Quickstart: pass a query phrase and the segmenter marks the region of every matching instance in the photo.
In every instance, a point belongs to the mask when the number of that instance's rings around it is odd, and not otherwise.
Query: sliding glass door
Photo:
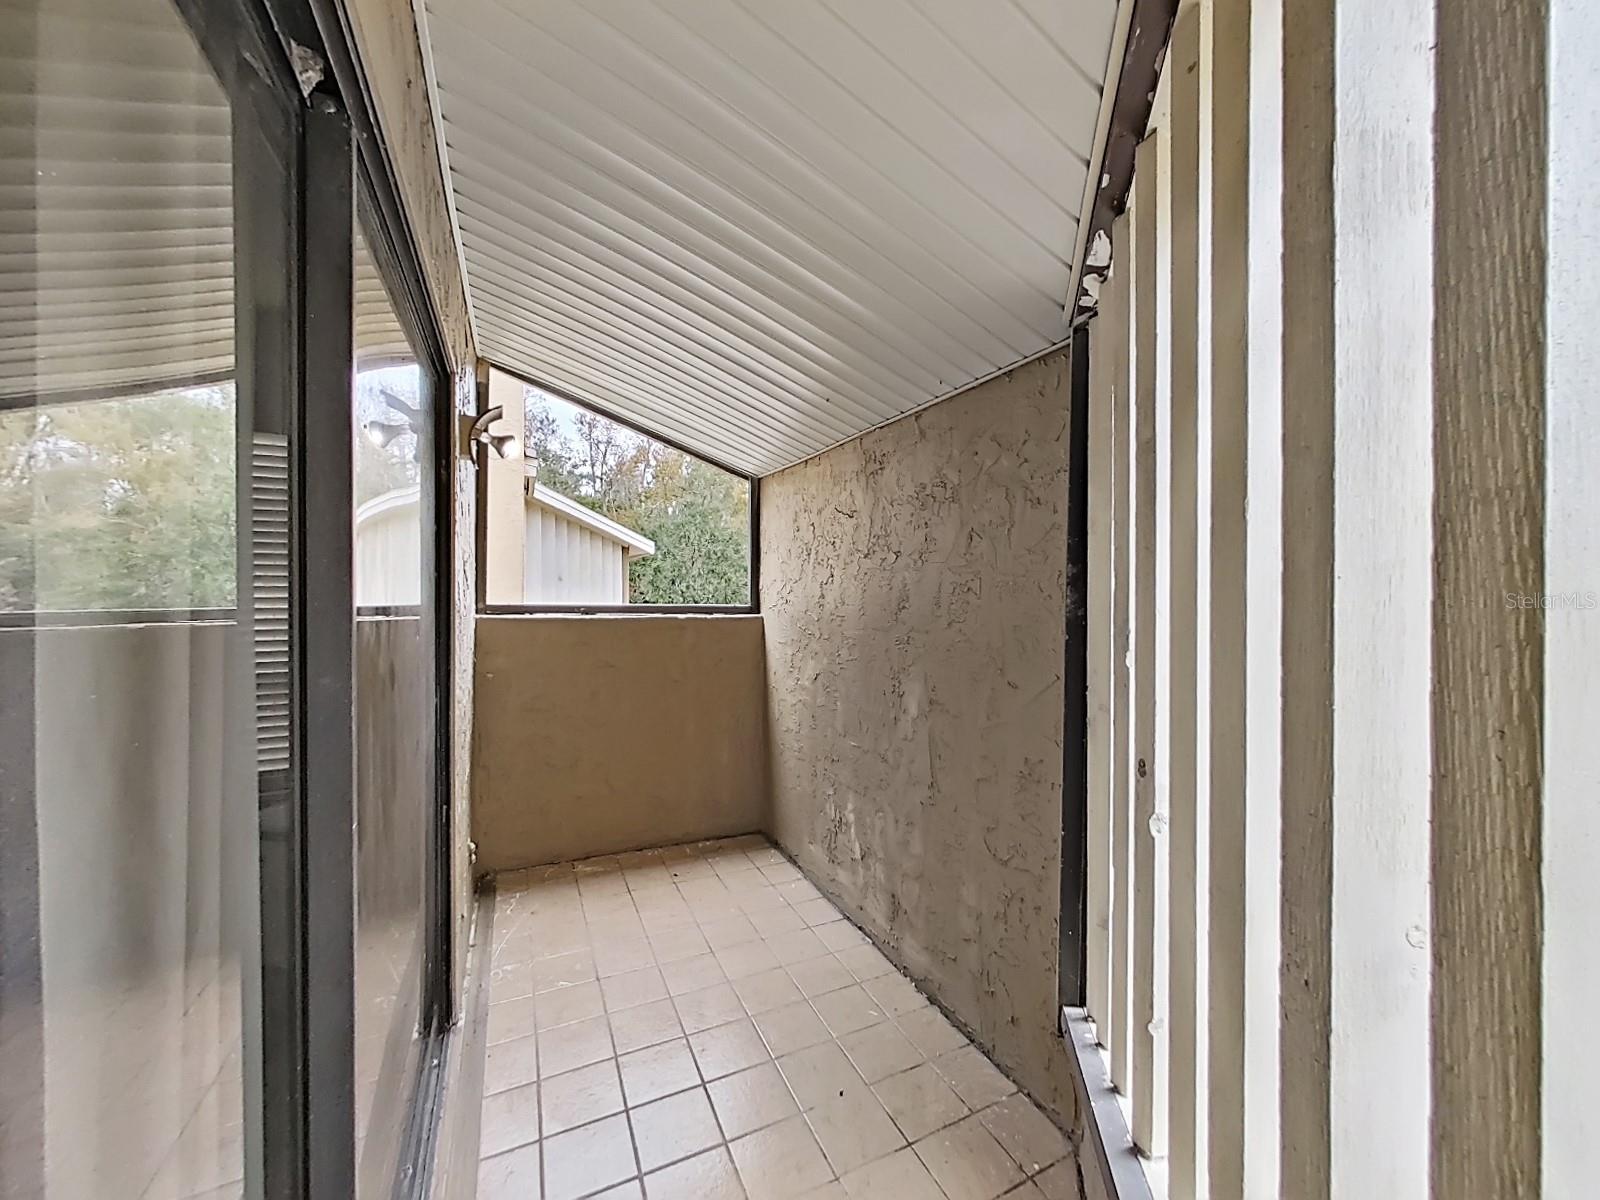
[[[176,1197],[240,1195],[247,1173],[249,1026],[258,1024],[259,955],[252,647],[245,632],[253,600],[241,580],[241,458],[250,436],[239,406],[235,297],[234,102],[178,12],[165,0],[63,0],[5,6],[0,108],[6,147],[0,173],[0,1065],[0,1195],[7,1197]]]
[[[438,729],[438,620],[434,532],[439,510],[434,438],[436,378],[425,362],[390,261],[377,220],[363,201],[355,231],[355,372],[352,393],[355,499],[355,628],[357,764],[356,849],[355,1066],[359,1197],[388,1197],[405,1158],[404,1140],[435,1013],[426,971],[431,922],[430,859],[439,796],[438,743],[426,733]]]
[[[317,30],[309,5],[218,0],[0,0],[0,714],[0,1200],[194,1200],[235,1196],[345,1199],[403,1194],[414,1173],[416,1098],[441,1030],[440,700],[438,355],[419,355],[422,323],[398,269],[393,227],[358,210],[352,122],[330,80],[308,98],[275,29]]]

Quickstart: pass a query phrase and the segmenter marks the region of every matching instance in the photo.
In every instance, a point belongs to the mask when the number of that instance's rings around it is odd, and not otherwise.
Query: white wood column
[[[1433,456],[1432,0],[1284,0],[1283,402],[1283,851],[1285,984],[1282,1037],[1284,1193],[1313,1197],[1427,1196],[1429,1125],[1429,733]]]
[[[1208,1012],[1203,1006],[1207,864],[1204,860],[1205,784],[1199,773],[1200,708],[1198,648],[1208,629],[1199,593],[1200,503],[1199,304],[1200,300],[1199,13],[1192,4],[1179,10],[1169,47],[1167,112],[1163,124],[1166,265],[1170,276],[1167,318],[1161,335],[1168,347],[1166,359],[1170,449],[1169,470],[1170,551],[1167,596],[1169,639],[1167,754],[1169,866],[1168,919],[1168,1046],[1168,1189],[1172,1200],[1195,1200],[1206,1195],[1204,1143],[1205,1047]]]
[[[1132,609],[1132,416],[1129,302],[1129,220],[1125,213],[1113,221],[1114,265],[1109,283],[1108,334],[1117,338],[1118,351],[1114,364],[1113,469],[1113,718],[1112,864],[1114,873],[1111,924],[1110,998],[1105,1031],[1099,1036],[1109,1051],[1113,1086],[1127,1091],[1131,1053],[1130,1019],[1132,882],[1127,866],[1131,860],[1132,787],[1131,780],[1132,731],[1129,664]]]
[[[1209,325],[1205,362],[1210,409],[1209,768],[1208,1094],[1208,1170],[1214,1198],[1277,1196],[1278,1088],[1276,1062],[1278,962],[1275,954],[1264,958],[1278,924],[1277,858],[1250,857],[1277,819],[1269,804],[1252,796],[1248,786],[1247,717],[1250,639],[1248,530],[1251,406],[1270,399],[1251,396],[1252,327],[1249,306],[1251,268],[1250,152],[1252,95],[1252,0],[1202,0],[1200,11],[1201,139],[1207,218],[1201,236],[1209,243],[1209,285],[1203,299]]]
[[[1595,1103],[1600,1071],[1600,1040],[1594,1036],[1595,1013],[1600,1012],[1600,957],[1595,950],[1596,914],[1600,914],[1600,743],[1594,728],[1600,709],[1600,457],[1600,340],[1594,336],[1594,316],[1600,309],[1600,207],[1594,201],[1600,178],[1594,140],[1600,117],[1600,8],[1590,0],[1551,0],[1548,118],[1550,144],[1546,361],[1547,427],[1545,591],[1562,602],[1545,612],[1542,1051],[1542,1187],[1544,1196],[1582,1195],[1600,1178],[1600,1104]]]
[[[1166,971],[1166,883],[1163,764],[1157,752],[1158,697],[1164,676],[1159,633],[1165,602],[1158,594],[1159,520],[1157,329],[1161,283],[1156,229],[1161,185],[1157,137],[1148,137],[1136,148],[1134,184],[1129,206],[1131,221],[1132,340],[1134,428],[1133,515],[1133,761],[1132,866],[1133,872],[1131,1065],[1132,1135],[1135,1145],[1150,1158],[1165,1155],[1166,1095],[1165,1013]]]
[[[1109,1009],[1112,893],[1113,884],[1112,807],[1113,726],[1112,721],[1113,637],[1112,621],[1113,523],[1114,362],[1120,351],[1110,316],[1110,282],[1102,293],[1105,306],[1090,325],[1088,447],[1086,666],[1087,707],[1085,859],[1086,877],[1086,1004],[1091,1018],[1103,1025]]]
[[[1281,1162],[1274,1137],[1281,1127],[1280,1062],[1282,835],[1280,788],[1282,699],[1281,662],[1284,534],[1281,514],[1283,457],[1281,345],[1282,161],[1282,0],[1250,0],[1247,207],[1247,472],[1245,718],[1245,886],[1247,911],[1245,1012],[1246,1195],[1281,1195]]]

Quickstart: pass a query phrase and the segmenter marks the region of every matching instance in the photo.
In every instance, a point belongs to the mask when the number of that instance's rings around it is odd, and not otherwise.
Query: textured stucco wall
[[[1067,357],[1058,353],[761,481],[761,581],[766,629],[773,832],[781,844],[1040,1101],[1064,1118],[1073,1112],[1070,1069],[1056,1031],[1063,704]]]
[[[765,688],[761,618],[753,616],[548,616],[481,617],[478,621],[473,826],[480,868],[500,870],[763,829],[766,824]]]

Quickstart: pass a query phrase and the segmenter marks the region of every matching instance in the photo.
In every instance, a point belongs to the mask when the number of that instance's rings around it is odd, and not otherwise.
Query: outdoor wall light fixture
[[[373,421],[368,421],[363,428],[369,441],[379,449],[385,449],[396,440],[412,431],[408,425]]]
[[[489,427],[504,416],[503,406],[496,406],[481,413],[473,420],[465,439],[467,449],[481,466],[482,461],[477,449],[480,445],[490,447],[502,459],[511,457],[517,449],[518,439],[515,434],[493,434]]]
[[[380,394],[392,414],[404,419],[400,422],[369,421],[364,424],[363,429],[369,441],[380,449],[386,448],[399,438],[408,434],[420,432],[422,413],[420,408],[411,405],[389,388],[380,388]]]

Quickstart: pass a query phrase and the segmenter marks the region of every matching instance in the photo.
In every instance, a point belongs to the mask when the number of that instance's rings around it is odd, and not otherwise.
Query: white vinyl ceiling
[[[500,365],[566,391],[753,475],[773,471],[1037,354],[1067,336],[1064,309],[1117,1],[1105,0],[428,0],[426,33],[479,353]]]

